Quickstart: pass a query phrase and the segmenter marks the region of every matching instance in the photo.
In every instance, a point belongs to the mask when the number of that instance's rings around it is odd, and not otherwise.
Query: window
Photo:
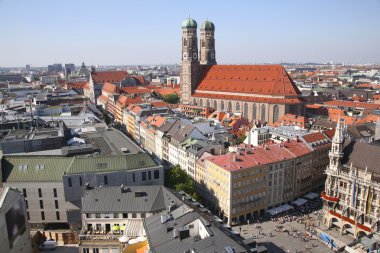
[[[265,122],[265,120],[266,116],[265,118],[266,110],[265,106],[263,103],[261,110],[261,122]]]
[[[24,197],[26,198],[27,197],[27,193],[25,188],[22,189]]]
[[[106,176],[104,176],[104,184],[107,185],[108,183],[108,177]]]
[[[79,177],[79,183],[81,187],[83,183],[82,181],[82,177]]]
[[[30,215],[28,210],[27,212],[27,217],[29,221],[30,219]]]
[[[236,102],[236,112],[240,112],[240,102]]]
[[[60,215],[59,211],[56,211],[56,219],[59,220],[60,220]]]
[[[248,105],[246,102],[244,105],[243,116],[246,118],[248,118]]]
[[[71,187],[72,187],[72,182],[71,178],[68,178],[68,186]]]
[[[41,188],[38,188],[38,193],[39,197],[42,197],[42,193]]]
[[[214,104],[213,107],[214,105],[213,109],[216,110],[217,110],[217,102],[218,101],[214,100]]]
[[[135,181],[135,173],[132,173],[132,177],[134,183]]]
[[[93,253],[99,253],[99,249],[97,248],[93,248]]]
[[[257,109],[256,108],[256,104],[253,104],[253,119],[257,120],[256,119],[257,115],[256,111]]]
[[[59,209],[58,200],[55,200],[55,208],[58,209]]]
[[[158,179],[159,177],[159,170],[155,170],[154,173],[154,179]]]
[[[40,205],[40,208],[43,209],[44,208],[43,204],[43,200],[41,200],[39,201]]]
[[[89,253],[89,248],[83,248],[83,253]]]
[[[222,99],[221,104],[221,111],[224,111],[224,101]]]
[[[227,109],[230,113],[232,110],[232,104],[230,100],[228,103],[228,107]]]
[[[96,213],[95,216],[95,218],[100,218],[100,214],[98,213]]]
[[[128,218],[128,213],[123,213],[122,216],[123,214],[123,218]]]
[[[57,189],[55,188],[54,187],[53,192],[54,197],[57,197]]]
[[[136,213],[132,213],[132,218],[137,218],[137,217]]]
[[[28,202],[29,201],[25,200],[25,204],[27,209],[30,208],[28,206]]]
[[[273,108],[273,123],[278,121],[279,115],[279,106],[277,105],[276,104]]]
[[[142,172],[142,181],[146,181],[146,172]]]
[[[45,216],[44,211],[41,211],[41,219],[44,220],[45,220]]]
[[[148,171],[148,180],[151,180],[151,171]]]

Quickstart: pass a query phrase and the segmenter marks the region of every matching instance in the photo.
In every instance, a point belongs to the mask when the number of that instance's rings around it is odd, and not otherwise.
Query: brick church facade
[[[197,24],[195,20],[188,18],[182,24],[182,55],[181,78],[181,103],[194,105],[211,107],[217,110],[239,112],[251,121],[272,123],[277,121],[282,116],[289,113],[299,115],[303,115],[305,110],[304,103],[300,92],[282,65],[217,65],[215,50],[215,39],[214,37],[215,27],[213,23],[209,21],[205,21],[200,28],[200,47],[198,51]]]

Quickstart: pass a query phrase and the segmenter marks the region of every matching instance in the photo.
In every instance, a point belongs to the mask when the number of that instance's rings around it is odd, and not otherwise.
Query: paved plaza
[[[251,224],[246,224],[239,226],[235,226],[231,229],[241,234],[244,239],[255,237],[258,245],[262,245],[266,247],[270,253],[279,253],[285,252],[298,253],[304,252],[315,253],[325,253],[334,252],[331,248],[319,239],[318,235],[320,230],[332,236],[338,245],[346,244],[352,242],[354,238],[349,235],[341,235],[334,228],[330,230],[322,224],[323,219],[322,210],[308,215],[304,215],[302,219],[295,219],[282,223],[278,220],[276,221],[272,220]]]

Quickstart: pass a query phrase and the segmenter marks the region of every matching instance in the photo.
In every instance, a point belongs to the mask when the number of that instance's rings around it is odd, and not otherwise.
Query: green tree
[[[178,95],[173,93],[174,94],[170,94],[166,95],[163,97],[164,101],[170,104],[175,104],[179,103],[179,99]]]
[[[198,201],[201,198],[196,194],[195,189],[195,183],[191,177],[183,170],[181,168],[179,165],[177,165],[166,171],[165,172],[165,186],[176,190],[177,191],[183,191],[190,195],[193,198]]]

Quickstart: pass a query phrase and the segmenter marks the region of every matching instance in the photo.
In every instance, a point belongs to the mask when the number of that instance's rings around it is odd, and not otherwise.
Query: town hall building
[[[288,74],[282,65],[217,65],[216,58],[214,32],[215,34],[215,25],[211,22],[207,20],[203,23],[200,29],[200,48],[198,51],[197,22],[189,17],[182,24],[182,53],[181,82],[180,86],[181,92],[181,103],[215,108],[215,110],[240,112],[251,121],[271,123],[275,122],[284,115],[289,113],[303,116],[305,108],[301,93]]]

